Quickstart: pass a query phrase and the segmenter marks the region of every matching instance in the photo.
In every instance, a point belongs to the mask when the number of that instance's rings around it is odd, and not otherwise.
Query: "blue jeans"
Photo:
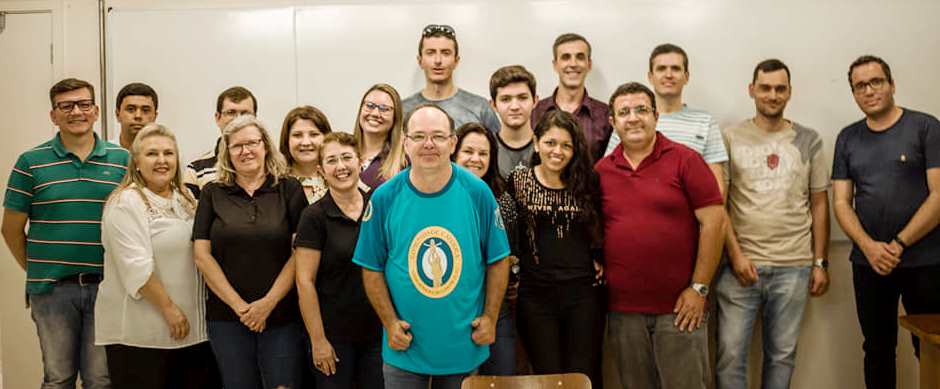
[[[434,376],[430,375],[409,372],[387,364],[383,364],[383,372],[385,384],[385,389],[428,389],[430,384],[430,389],[460,389],[463,379],[475,372],[470,372],[461,374],[443,375],[438,375]]]
[[[259,333],[250,331],[244,324],[234,321],[209,321],[207,327],[210,344],[216,357],[225,389],[272,389],[282,386],[289,388],[301,388],[303,371],[305,363],[305,340],[302,327],[297,321],[270,327]]]
[[[317,369],[310,362],[309,366],[315,377],[317,389],[371,388],[383,388],[382,359],[381,353],[382,347],[382,342],[381,338],[374,342],[352,343],[332,342],[331,344],[339,360],[336,364],[336,373],[328,377]],[[313,361],[311,356],[308,361]]]
[[[718,328],[717,381],[719,389],[747,388],[748,356],[754,323],[763,305],[762,324],[763,356],[762,389],[785,389],[790,387],[790,381],[794,369],[796,348],[802,319],[809,292],[809,285],[812,268],[807,266],[801,267],[783,267],[763,266],[757,267],[758,281],[751,286],[742,287],[730,266],[724,266],[721,271],[716,287],[718,306]]]
[[[85,389],[103,389],[110,388],[107,359],[104,347],[94,345],[94,307],[98,288],[98,284],[86,284],[62,283],[56,285],[50,293],[28,295],[32,318],[36,325],[42,356],[44,371],[42,389],[72,389],[76,387],[76,378],[79,373]]]
[[[505,376],[514,375],[516,360],[515,341],[515,323],[511,310],[505,309],[498,319],[496,326],[496,338],[495,343],[490,346],[490,358],[485,361],[479,368],[479,374],[484,375],[488,375]],[[502,304],[509,304],[505,300]]]

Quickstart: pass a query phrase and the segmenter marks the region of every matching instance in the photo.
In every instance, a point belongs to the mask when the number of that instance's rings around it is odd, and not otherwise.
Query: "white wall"
[[[354,18],[333,27],[357,42],[322,54],[324,61],[337,61],[337,55],[358,59],[350,65],[393,70],[401,94],[408,95],[421,85],[421,77],[414,64],[414,45],[421,26],[435,18],[433,13],[424,13],[403,31],[385,35],[376,26],[363,26],[372,11],[435,9],[454,20],[464,57],[457,75],[459,84],[485,96],[488,76],[499,65],[522,62],[538,75],[540,95],[549,96],[556,79],[550,68],[551,37],[563,31],[607,31],[589,36],[595,47],[595,69],[588,81],[592,94],[603,101],[620,82],[645,79],[645,61],[651,47],[665,39],[683,45],[690,52],[692,76],[686,100],[713,111],[725,125],[750,115],[754,106],[744,93],[753,64],[764,57],[780,56],[791,65],[794,75],[794,99],[787,114],[820,130],[830,149],[838,128],[862,116],[853,105],[845,78],[845,69],[855,55],[870,52],[885,56],[892,64],[898,84],[898,102],[933,114],[940,114],[939,73],[927,70],[938,68],[938,36],[924,19],[937,14],[938,6],[935,1],[836,1],[821,3],[799,0],[759,3],[730,0],[703,2],[674,0],[659,2],[640,0],[596,3],[614,13],[598,20],[584,17],[595,14],[571,1],[461,1],[447,5],[426,1],[395,2],[363,0],[352,3],[319,1],[114,0],[108,4],[121,10],[263,7],[299,7],[313,15],[331,10]],[[833,290],[826,296],[809,303],[793,388],[863,388],[861,341],[855,314],[846,246],[833,249]],[[0,9],[52,9],[54,17],[55,78],[78,77],[99,85],[97,1],[90,0],[0,0]],[[3,381],[7,388],[35,387],[42,371],[34,328],[23,305],[23,275],[5,249],[0,249]],[[327,113],[336,127],[348,130],[352,124],[352,113],[365,86],[383,79],[363,72],[362,79],[350,80],[351,88],[316,88],[285,91],[295,103],[315,103],[330,107]],[[209,120],[217,90],[191,91],[204,111],[201,122],[178,122],[186,131],[201,132],[200,138],[212,139],[217,135]],[[916,388],[916,368],[906,331],[899,335],[899,388]],[[170,92],[170,84],[161,89],[161,119],[178,115],[168,108],[181,104],[165,100],[186,98],[186,93]],[[0,153],[13,156],[30,146],[0,133],[7,141],[0,144]],[[540,22],[518,27],[507,27],[515,15],[537,17]],[[0,115],[34,115],[44,122],[48,111],[10,112],[0,106]],[[408,44],[383,44],[383,38],[400,34],[410,36]],[[269,108],[268,126],[276,128],[283,113]],[[394,46],[395,58],[369,56],[371,49],[380,52]],[[274,92],[265,92],[260,110],[265,115],[265,102],[275,101]],[[860,26],[887,26],[885,31],[865,32]],[[483,15],[462,15],[460,11],[491,9]],[[730,29],[714,20],[733,20],[738,29]],[[688,45],[704,36],[714,37],[708,44]],[[310,31],[332,31],[328,26],[305,26]],[[494,35],[487,30],[515,31],[511,36]],[[737,51],[737,42],[744,42],[752,51]],[[397,23],[409,22],[408,16],[395,13]],[[360,35],[348,32],[357,25],[366,29]],[[153,56],[170,56],[175,53],[152,51]],[[113,116],[113,94],[106,101]],[[492,20],[492,24],[474,24],[473,20]],[[147,40],[139,42],[142,48],[152,47]],[[759,46],[765,39],[777,45]],[[0,52],[0,62],[12,57]],[[0,172],[8,172],[11,166],[0,166]],[[199,150],[208,145],[186,146]],[[349,14],[352,8],[363,15]],[[489,55],[492,62],[480,61]],[[184,62],[198,59],[181,57]]]

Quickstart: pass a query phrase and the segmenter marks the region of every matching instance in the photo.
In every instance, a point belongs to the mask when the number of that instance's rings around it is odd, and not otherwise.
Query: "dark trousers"
[[[142,348],[123,345],[105,345],[111,379],[111,388],[117,389],[217,389],[221,386],[212,351],[207,341],[199,344],[179,349]]]
[[[878,275],[871,267],[853,264],[853,278],[858,318],[864,339],[863,345],[865,382],[868,389],[892,389],[896,387],[896,353],[898,325],[897,315],[899,298],[908,314],[940,313],[940,266],[933,266],[910,268],[897,268],[887,276]],[[919,340],[913,336],[915,354],[919,354]]]
[[[519,291],[517,317],[519,333],[535,374],[550,374],[580,372],[590,377],[595,388],[600,388],[602,384],[601,367],[601,343],[603,324],[601,320],[605,311],[601,298],[602,288],[589,285],[527,286],[523,283]]]
[[[327,376],[313,367],[312,362],[309,366],[316,378],[316,389],[384,388],[384,383],[382,367],[383,363],[381,354],[382,342],[381,338],[373,342],[352,343],[330,342],[339,360],[336,364],[336,371],[334,375]]]
[[[273,389],[282,386],[288,388],[301,388],[306,354],[304,348],[304,338],[302,325],[298,321],[268,327],[260,333],[250,331],[245,325],[236,321],[208,321],[208,333],[211,345],[217,361],[225,389]]]

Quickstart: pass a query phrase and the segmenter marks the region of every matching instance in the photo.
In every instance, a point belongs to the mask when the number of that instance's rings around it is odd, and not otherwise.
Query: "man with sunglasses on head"
[[[896,349],[898,325],[897,314],[900,297],[908,314],[940,313],[940,244],[940,229],[936,228],[940,218],[940,122],[932,115],[897,106],[894,100],[895,84],[889,65],[879,57],[867,55],[858,58],[849,66],[848,79],[856,103],[866,117],[842,129],[836,140],[832,173],[833,199],[835,215],[844,232],[854,243],[850,256],[858,318],[863,336],[865,382],[868,388],[894,388],[896,384]],[[919,355],[918,340],[914,337],[915,354]]]
[[[5,241],[18,265],[26,271],[26,293],[42,351],[43,367],[43,388],[74,388],[79,373],[84,389],[110,388],[110,381],[105,348],[94,345],[94,307],[99,283],[102,278],[103,248],[101,242],[100,220],[105,199],[121,181],[127,169],[128,152],[119,146],[98,138],[93,129],[100,112],[95,102],[94,87],[86,81],[70,78],[56,83],[50,90],[51,109],[50,117],[59,132],[50,140],[20,155],[10,175],[4,201],[4,212],[1,231]]]
[[[383,370],[385,389],[458,389],[464,378],[474,371],[489,357],[490,345],[495,341],[497,320],[508,279],[509,244],[497,203],[489,187],[466,169],[460,168],[449,159],[456,146],[453,121],[442,108],[426,103],[405,118],[404,148],[411,162],[410,166],[376,189],[362,216],[362,225],[353,261],[363,268],[363,281],[366,293],[384,327]]]
[[[250,90],[240,86],[235,86],[227,89],[218,96],[214,118],[219,130],[222,131],[228,123],[238,116],[243,115],[257,115],[257,100]],[[183,182],[198,200],[202,187],[217,178],[216,165],[219,139],[213,149],[205,153],[195,160],[188,164],[183,174]]]
[[[478,122],[495,134],[500,130],[501,125],[498,117],[486,98],[455,87],[453,74],[460,60],[458,44],[455,31],[451,26],[431,24],[425,27],[420,38],[417,62],[425,74],[426,84],[422,90],[403,100],[403,113],[407,115],[420,105],[432,103],[444,109],[453,120],[456,128],[470,122]]]

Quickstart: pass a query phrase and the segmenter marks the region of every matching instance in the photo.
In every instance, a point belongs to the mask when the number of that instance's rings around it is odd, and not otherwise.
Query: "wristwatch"
[[[707,296],[709,292],[709,288],[707,285],[700,283],[692,283],[690,287],[692,289],[696,292],[703,297],[707,297]]]
[[[813,267],[819,267],[817,268],[827,269],[829,266],[829,260],[824,258],[816,258],[813,263]]]

